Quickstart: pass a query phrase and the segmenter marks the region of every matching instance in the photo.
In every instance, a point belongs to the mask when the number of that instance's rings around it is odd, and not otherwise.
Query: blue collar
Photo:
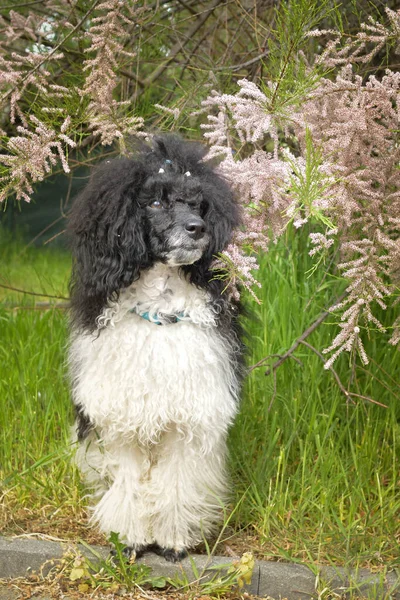
[[[134,313],[146,320],[156,325],[166,325],[178,323],[178,322],[183,320],[184,314],[183,311],[177,315],[163,315],[163,321],[159,321],[157,313],[151,315],[148,311],[146,312],[139,312],[135,307],[128,312]]]

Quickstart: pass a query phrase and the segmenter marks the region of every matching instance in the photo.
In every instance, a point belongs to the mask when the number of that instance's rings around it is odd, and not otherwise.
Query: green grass
[[[0,276],[0,301],[5,304],[10,303],[14,305],[19,303],[31,305],[37,301],[42,302],[49,301],[53,302],[62,301],[62,297],[68,297],[68,284],[71,261],[68,253],[60,249],[55,250],[49,247],[36,248],[27,245],[19,235],[12,235],[0,227],[0,255],[1,259]],[[8,287],[34,292],[43,296],[24,295]]]
[[[323,369],[321,358],[306,346],[300,346],[295,354],[302,364],[288,358],[276,372],[275,395],[273,376],[263,374],[276,358],[271,358],[266,366],[253,371],[246,384],[241,413],[232,432],[230,444],[237,499],[241,501],[237,514],[238,525],[252,524],[267,556],[348,564],[381,565],[399,565],[400,519],[399,471],[400,431],[399,351],[387,344],[389,335],[366,342],[367,353],[375,360],[366,368],[349,364],[349,354],[342,354],[334,366],[345,388],[350,382],[350,391],[370,397],[388,407],[384,408],[354,397],[354,403],[347,400],[330,372]],[[249,322],[251,346],[250,365],[268,355],[284,353],[300,335],[341,292],[343,284],[333,278],[322,281],[323,274],[316,272],[310,279],[303,275],[311,266],[304,237],[293,238],[288,232],[287,239],[265,257],[261,270],[264,281],[261,307],[257,311],[258,321]],[[328,346],[338,328],[324,322],[306,341],[319,351]],[[393,315],[388,314],[387,322],[393,322]],[[330,316],[327,321],[332,324],[335,318]]]
[[[398,351],[386,343],[389,335],[365,341],[367,351],[375,360],[365,368],[349,364],[349,356],[342,355],[334,366],[345,387],[350,382],[351,391],[378,400],[387,409],[356,397],[353,403],[346,400],[330,372],[323,369],[321,359],[309,348],[300,345],[295,355],[301,364],[289,358],[276,372],[276,377],[263,375],[266,367],[255,369],[247,379],[241,412],[231,433],[230,443],[235,512],[232,520],[238,532],[245,528],[243,539],[250,540],[259,556],[304,561],[369,566],[399,566],[400,516],[399,473],[400,437],[400,397]],[[72,419],[65,362],[67,331],[65,311],[59,308],[33,307],[33,297],[2,289],[0,298],[3,304],[0,308],[0,478],[1,483],[0,514],[4,532],[39,531],[69,537],[88,534],[84,531],[83,496],[78,475],[69,462],[69,429]],[[308,256],[306,232],[295,237],[289,232],[264,258],[260,275],[264,283],[260,306],[251,305],[252,318],[247,320],[250,365],[269,355],[283,353],[340,292],[342,283],[317,271],[308,277],[304,274],[313,266]],[[0,283],[59,296],[66,296],[70,262],[67,252],[25,248],[21,241],[8,240],[1,244],[2,276]],[[337,329],[325,322],[306,340],[320,351],[329,344]],[[46,297],[35,299],[46,303]]]
[[[69,463],[69,426],[73,420],[65,366],[65,353],[67,330],[65,310],[53,306],[63,301],[45,296],[33,296],[0,287],[0,522],[6,529],[45,528],[46,533],[52,533],[67,512],[69,519],[81,506],[77,475]],[[1,261],[0,284],[43,294],[64,297],[68,296],[68,283],[71,260],[66,251],[27,247],[18,235],[15,239],[2,229],[0,249]]]

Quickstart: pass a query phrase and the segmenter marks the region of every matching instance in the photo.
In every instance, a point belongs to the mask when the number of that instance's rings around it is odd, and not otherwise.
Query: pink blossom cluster
[[[43,54],[40,50],[43,31],[48,19],[47,15],[40,15],[31,13],[26,17],[11,10],[9,22],[0,15],[0,31],[4,39],[0,43],[0,103],[3,104],[5,100],[10,99],[10,117],[11,123],[15,123],[18,117],[23,125],[27,126],[27,120],[20,106],[21,99],[29,87],[48,99],[61,97],[68,92],[68,88],[58,85],[52,84],[49,80],[51,73],[44,65],[44,63],[56,62],[64,55],[60,52],[55,52]],[[36,45],[36,52],[30,50],[22,52],[10,51],[9,46],[22,36],[27,37]]]
[[[230,286],[234,297],[240,296],[236,284],[240,283],[250,290],[257,281],[250,271],[256,266],[256,259],[247,255],[242,248],[247,246],[267,250],[271,234],[275,239],[283,232],[289,219],[286,213],[292,201],[286,191],[290,182],[290,166],[277,156],[277,149],[272,153],[257,149],[257,143],[268,135],[277,141],[278,127],[267,110],[268,98],[253,82],[245,80],[239,81],[240,90],[236,95],[220,94],[215,91],[202,103],[203,108],[208,114],[206,124],[202,125],[204,135],[210,146],[208,157],[223,157],[218,169],[236,188],[244,208],[243,217],[245,227],[237,232],[231,244],[224,253],[230,273]],[[250,154],[239,159],[237,153],[244,144],[250,144],[253,150]]]
[[[361,24],[361,30],[354,36],[347,36],[334,30],[314,30],[308,33],[309,37],[329,36],[330,40],[327,42],[323,51],[317,59],[318,63],[330,67],[345,66],[351,64],[362,63],[367,64],[383,49],[388,42],[395,41],[398,50],[400,43],[400,13],[387,7],[385,9],[388,21],[388,25],[386,26],[369,16],[367,23]]]
[[[239,286],[244,286],[258,303],[258,299],[253,290],[254,286],[261,287],[260,283],[254,276],[252,272],[259,269],[256,257],[243,253],[239,245],[235,243],[231,243],[221,254],[218,259],[214,261],[213,268],[216,272],[221,271],[223,273],[227,271],[229,275],[227,283],[227,288],[232,298],[239,301],[240,297]]]
[[[99,14],[92,20],[92,24],[87,34],[90,39],[90,45],[85,51],[92,56],[85,61],[83,69],[87,73],[85,83],[81,95],[89,98],[88,113],[89,126],[95,135],[99,135],[103,145],[110,145],[117,139],[122,140],[125,134],[135,134],[143,125],[143,119],[129,113],[130,101],[117,101],[114,97],[114,93],[119,81],[117,74],[121,58],[126,57],[131,59],[136,55],[124,49],[124,42],[130,35],[129,30],[134,26],[137,15],[143,10],[135,7],[136,2],[126,2],[122,0],[106,0],[98,5],[97,10]]]
[[[0,178],[3,188],[0,193],[0,202],[4,201],[7,197],[11,188],[18,200],[24,199],[29,202],[33,190],[32,183],[42,181],[60,159],[63,170],[68,174],[69,168],[62,142],[71,148],[75,147],[75,142],[66,135],[70,122],[70,118],[65,119],[58,134],[52,129],[47,127],[32,115],[30,119],[34,126],[34,132],[26,127],[18,126],[17,130],[21,135],[10,139],[7,145],[9,154],[0,154],[0,162],[9,167],[9,174]]]
[[[241,143],[254,143],[263,139],[267,130],[273,138],[277,136],[277,128],[271,116],[266,109],[268,104],[267,96],[252,82],[245,79],[239,81],[240,90],[236,95],[220,94],[215,91],[202,103],[203,108],[209,110],[217,106],[220,110],[217,117],[209,115],[209,123],[202,126],[206,131],[204,135],[211,145],[210,156],[219,155],[230,157],[230,146],[229,125],[232,125]]]

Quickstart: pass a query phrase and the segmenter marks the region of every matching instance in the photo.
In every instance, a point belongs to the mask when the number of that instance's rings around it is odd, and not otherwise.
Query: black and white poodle
[[[216,254],[224,249],[239,221],[238,209],[228,185],[203,159],[206,150],[200,145],[187,142],[176,136],[160,135],[149,145],[144,143],[131,157],[106,160],[94,172],[87,186],[74,203],[69,225],[74,255],[74,265],[71,291],[73,324],[70,351],[73,397],[77,413],[76,431],[79,444],[77,461],[86,481],[94,491],[93,520],[104,533],[118,532],[130,551],[139,554],[151,549],[173,561],[179,560],[211,531],[219,517],[227,491],[225,465],[227,431],[236,414],[243,367],[237,308],[224,293],[226,282],[217,279],[210,266]]]

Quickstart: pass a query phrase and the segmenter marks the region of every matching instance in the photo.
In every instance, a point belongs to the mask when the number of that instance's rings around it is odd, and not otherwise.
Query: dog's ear
[[[221,292],[219,282],[214,280],[210,267],[218,254],[224,250],[231,240],[233,232],[241,223],[241,213],[232,191],[226,181],[221,177],[209,166],[203,163],[200,167],[201,173],[196,175],[201,179],[204,208],[202,216],[206,226],[206,230],[210,236],[210,243],[200,259],[193,264],[182,269],[189,274],[191,282],[202,287],[215,287],[217,295]]]
[[[146,176],[140,160],[123,158],[105,162],[95,169],[88,184],[74,202],[69,223],[69,231],[75,260],[73,278],[73,294],[84,294],[88,298],[96,299],[103,304],[118,293],[120,289],[128,286],[138,275],[140,269],[146,268],[149,261],[141,210],[137,203],[136,198]]]
[[[204,261],[211,263],[215,255],[223,251],[231,239],[233,230],[239,226],[241,220],[239,208],[234,198],[233,192],[225,181],[218,175],[210,169],[202,184],[204,208],[203,220],[205,221],[206,229],[210,236],[210,243],[206,253],[203,257]]]

